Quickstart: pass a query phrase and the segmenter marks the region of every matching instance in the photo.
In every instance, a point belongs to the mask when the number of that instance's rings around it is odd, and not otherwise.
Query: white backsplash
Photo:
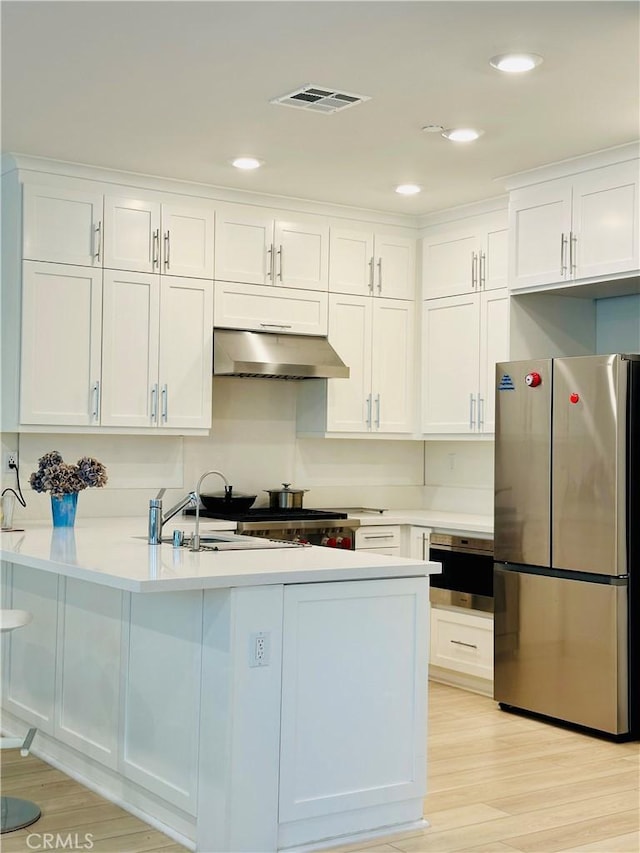
[[[28,434],[3,436],[3,449],[18,450],[21,482],[28,505],[26,509],[16,506],[15,518],[46,519],[50,514],[49,496],[33,492],[27,484],[40,456],[51,449],[59,450],[66,462],[74,462],[82,455],[94,456],[107,466],[109,482],[105,489],[87,489],[79,496],[78,517],[130,515],[146,516],[149,499],[166,486],[165,506],[193,488],[204,470],[220,469],[238,491],[258,494],[257,506],[269,500],[263,489],[278,488],[284,482],[309,490],[304,500],[307,507],[332,507],[425,508],[489,514],[492,510],[493,468],[493,447],[491,442],[439,442],[296,438],[296,382],[224,378],[213,380],[214,420],[210,436],[197,437]],[[212,476],[205,484],[210,490],[220,491],[223,482]],[[3,487],[14,484],[12,475],[3,475]]]

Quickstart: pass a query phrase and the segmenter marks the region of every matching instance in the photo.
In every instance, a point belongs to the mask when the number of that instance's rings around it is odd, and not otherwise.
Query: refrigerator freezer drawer
[[[501,703],[612,734],[625,734],[629,729],[627,622],[627,586],[566,579],[496,567],[494,577],[495,619],[494,668],[494,698]]]

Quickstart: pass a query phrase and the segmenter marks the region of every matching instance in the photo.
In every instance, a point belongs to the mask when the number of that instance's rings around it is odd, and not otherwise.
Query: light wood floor
[[[429,745],[429,795],[425,801],[425,816],[431,825],[424,831],[391,836],[368,843],[332,849],[332,853],[365,850],[369,853],[510,853],[556,853],[572,851],[608,853],[640,852],[640,743],[617,744],[500,711],[490,699],[434,683],[430,692]],[[94,853],[177,853],[186,849],[31,755],[21,759],[17,750],[2,752],[2,793],[34,800],[42,807],[43,817],[32,827],[2,836],[2,853],[33,850],[34,840],[27,844],[28,833],[78,833],[81,844],[85,833],[92,833]]]

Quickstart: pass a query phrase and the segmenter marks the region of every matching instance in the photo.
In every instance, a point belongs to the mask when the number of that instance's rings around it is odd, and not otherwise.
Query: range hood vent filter
[[[288,334],[277,334],[240,330],[214,329],[214,356],[213,373],[217,376],[298,380],[316,378],[349,378],[349,369],[324,337]]]

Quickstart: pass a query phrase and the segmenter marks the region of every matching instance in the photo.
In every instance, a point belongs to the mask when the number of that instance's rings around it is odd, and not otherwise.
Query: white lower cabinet
[[[328,296],[326,292],[285,288],[275,288],[269,285],[264,286],[223,281],[216,281],[214,315],[216,327],[289,334],[327,335]]]
[[[395,555],[400,556],[401,552],[401,530],[399,525],[375,525],[371,526],[361,527],[356,530],[355,543],[356,550],[389,555]]]
[[[409,525],[404,525],[401,532],[402,538],[402,556],[405,557],[427,561],[429,560],[429,550],[431,529],[425,527]]]
[[[482,692],[492,693],[493,669],[493,614],[467,611],[460,609],[431,607],[430,676],[434,679],[477,689]]]
[[[494,431],[495,383],[495,363],[509,358],[509,338],[508,295],[505,289],[438,299],[426,300],[423,304],[422,345],[423,349],[422,398],[422,432],[429,434],[458,434],[467,435],[490,434]]]

